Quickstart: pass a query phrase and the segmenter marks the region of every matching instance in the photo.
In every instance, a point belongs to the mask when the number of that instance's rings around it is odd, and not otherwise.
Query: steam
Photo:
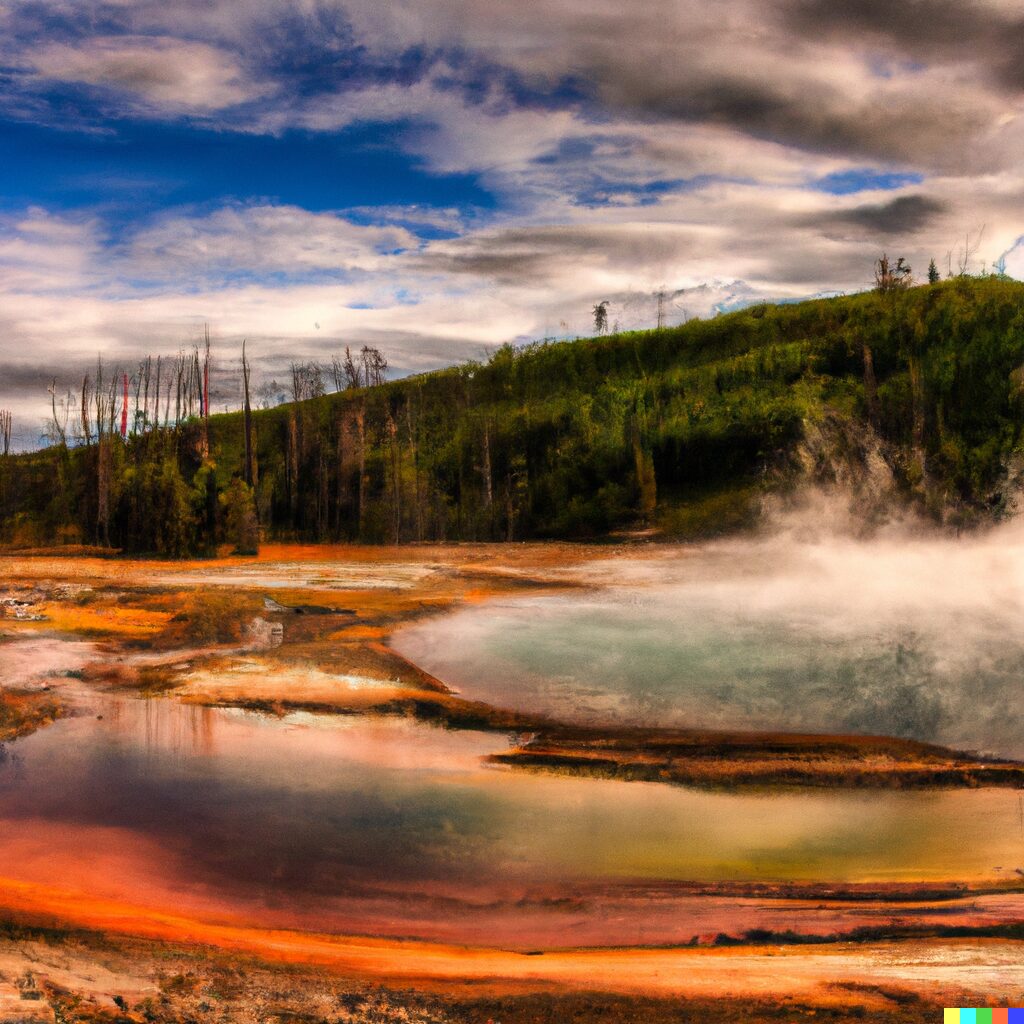
[[[405,632],[398,646],[426,669],[459,686],[469,696],[577,721],[682,726],[765,728],[910,737],[1003,756],[1024,757],[1024,714],[1020,708],[1024,673],[1024,522],[1010,522],[983,535],[955,539],[901,525],[866,540],[830,531],[822,508],[785,520],[772,535],[688,547],[654,548],[644,554],[591,563],[580,574],[596,587],[584,595],[527,598],[473,609]]]

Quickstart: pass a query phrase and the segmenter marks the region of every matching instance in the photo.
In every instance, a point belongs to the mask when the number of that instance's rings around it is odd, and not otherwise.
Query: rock
[[[54,1012],[39,990],[32,986],[20,988],[5,982],[0,982],[0,1024],[53,1024],[55,1017]]]
[[[283,643],[283,625],[258,617],[252,620],[245,628],[244,638],[248,647],[259,649],[275,648]]]

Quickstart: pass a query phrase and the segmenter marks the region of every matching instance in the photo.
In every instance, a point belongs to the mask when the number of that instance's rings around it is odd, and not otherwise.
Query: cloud
[[[99,226],[94,218],[64,218],[55,216],[40,208],[31,208],[18,215],[0,217],[0,268],[3,274],[3,291],[36,293],[87,287],[91,283],[100,251]]]
[[[856,290],[867,286],[882,242],[919,268],[957,246],[965,231],[987,222],[982,256],[989,259],[1010,249],[1024,232],[1017,210],[1024,179],[1003,175],[977,180],[970,205],[959,195],[959,179],[932,179],[927,195],[916,185],[836,196],[802,187],[726,181],[667,194],[653,208],[546,206],[535,223],[515,213],[478,225],[443,216],[455,238],[419,239],[405,226],[361,224],[342,213],[313,213],[289,206],[231,204],[211,211],[172,211],[112,242],[98,220],[62,217],[37,209],[0,223],[0,361],[21,368],[16,376],[0,377],[0,406],[17,408],[20,423],[39,424],[46,404],[45,388],[32,389],[31,380],[77,379],[98,355],[131,368],[144,353],[171,353],[199,337],[206,322],[213,329],[224,401],[231,402],[237,352],[246,337],[263,376],[280,376],[295,358],[324,357],[346,345],[377,344],[399,372],[414,372],[483,355],[505,341],[590,333],[593,302],[609,299],[611,320],[625,329],[653,325],[660,288],[671,293],[670,322],[762,299],[797,298],[828,289]],[[409,211],[380,210],[384,220]],[[544,222],[552,208],[559,212],[557,223]]]
[[[1024,86],[1024,74],[1019,59],[1024,43],[1024,16],[1013,6],[975,0],[909,0],[896,9],[884,0],[853,0],[837,5],[826,0],[798,0],[787,10],[787,23],[798,33],[882,48],[905,59],[912,58],[919,68],[920,62],[971,65],[998,86],[1018,90]]]
[[[883,37],[825,26],[836,6],[823,0],[803,6],[790,0],[733,0],[713,6],[657,0],[641,7],[573,0],[531,0],[513,10],[479,0],[396,2],[385,7],[358,0],[349,5],[356,34],[372,50],[384,52],[417,39],[433,45],[456,39],[554,87],[571,75],[598,104],[625,116],[691,124],[715,124],[811,151],[846,157],[921,161],[932,167],[948,166],[971,152],[948,144],[952,137],[984,136],[1015,101],[984,84],[994,79],[989,37],[1009,27],[1012,51],[1014,23],[988,10],[991,32],[967,28],[957,57],[922,66],[912,30]],[[890,6],[861,2],[875,13],[863,18],[872,24],[901,23]],[[954,26],[943,0],[911,4],[924,22],[933,6]],[[878,56],[883,42],[891,55],[884,75],[879,73]],[[971,23],[973,12],[960,14],[961,21]],[[978,21],[986,23],[986,11],[978,9]]]
[[[21,63],[33,76],[52,82],[77,83],[97,87],[130,97],[133,102],[157,110],[206,113],[235,106],[265,96],[271,87],[247,76],[231,53],[203,43],[167,37],[129,36],[92,37],[80,43],[55,43],[42,45],[21,55]]]
[[[255,278],[271,274],[295,280],[314,273],[340,275],[357,271],[366,272],[383,269],[389,255],[418,247],[418,239],[407,229],[391,225],[363,225],[329,213],[313,213],[294,206],[233,206],[202,216],[177,213],[161,216],[156,223],[135,233],[123,253],[133,275],[161,280],[186,277],[196,282],[223,280],[239,274]]]
[[[947,210],[946,204],[923,195],[911,194],[900,196],[886,202],[862,205],[831,215],[829,219],[835,224],[861,228],[868,237],[891,236],[897,235],[905,237],[916,234],[926,227]]]
[[[649,138],[657,135],[656,123],[713,126],[830,157],[908,162],[936,170],[1012,159],[1014,138],[1002,129],[1019,113],[1024,19],[1011,5],[979,0],[911,0],[898,10],[882,0],[853,0],[839,9],[828,0],[729,0],[713,5],[665,0],[624,7],[609,0],[527,0],[512,7],[483,0],[288,0],[230,4],[223,0],[142,0],[131,4],[86,0],[77,5],[12,1],[6,18],[23,64],[52,80],[110,87],[153,107],[207,113],[231,109],[231,126],[274,132],[299,127],[330,131],[356,120],[419,118],[430,130],[407,137],[412,150],[429,156],[439,169],[488,167],[505,148],[514,160],[543,137],[542,114],[553,118],[547,141],[575,133],[566,122],[594,124],[618,118],[647,124]],[[59,39],[47,45],[32,45],[32,35]],[[952,138],[978,145],[950,145]]]
[[[679,259],[702,249],[701,232],[685,225],[628,222],[596,225],[516,227],[480,232],[454,241],[431,244],[414,264],[426,270],[456,275],[475,275],[495,282],[516,285],[551,283],[564,277],[581,277],[585,270],[613,276],[625,266],[634,272],[640,267]]]

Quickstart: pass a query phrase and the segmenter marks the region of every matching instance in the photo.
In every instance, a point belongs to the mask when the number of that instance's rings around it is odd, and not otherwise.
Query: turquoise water
[[[588,572],[595,589],[492,603],[400,632],[394,643],[403,654],[473,698],[575,721],[896,735],[1008,756],[1024,757],[1024,718],[1020,696],[1024,670],[1024,550],[1012,536],[1001,543],[938,541],[795,543],[789,539],[727,544],[597,564]]]

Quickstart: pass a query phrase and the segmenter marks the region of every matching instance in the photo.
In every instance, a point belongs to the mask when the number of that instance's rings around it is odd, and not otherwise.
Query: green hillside
[[[326,541],[506,540],[548,537],[600,537],[616,530],[650,527],[670,536],[702,536],[741,527],[755,520],[764,492],[788,489],[806,478],[853,480],[881,460],[890,478],[889,498],[960,527],[1006,513],[1007,475],[1020,449],[1024,410],[1024,284],[996,278],[961,278],[884,296],[875,292],[788,305],[760,306],[675,328],[500,350],[491,360],[252,413],[255,497],[261,531],[266,538]],[[0,468],[1,538],[7,544],[104,541],[131,550],[180,554],[238,540],[247,530],[243,417],[238,413],[210,417],[206,440],[202,420],[128,439],[64,449],[8,457]]]

